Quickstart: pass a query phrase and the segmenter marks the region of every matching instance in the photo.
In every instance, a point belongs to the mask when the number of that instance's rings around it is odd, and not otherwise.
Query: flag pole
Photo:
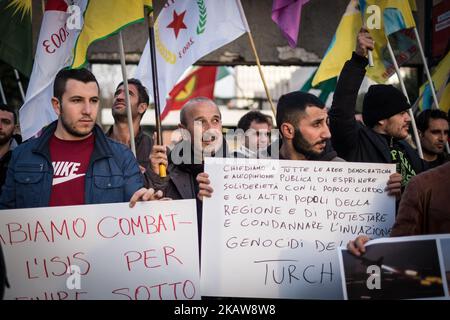
[[[424,89],[422,92],[416,100],[414,104],[413,104],[411,108],[413,111],[413,113],[416,113],[419,107],[420,100],[423,98],[425,91]]]
[[[146,7],[147,13],[146,13],[148,24],[149,41],[150,53],[150,57],[152,69],[153,94],[155,109],[155,120],[157,136],[157,145],[163,145],[162,133],[161,124],[161,118],[160,105],[159,92],[157,72],[156,53],[155,49],[154,20],[154,16],[153,11]],[[159,164],[159,173],[160,177],[167,177],[166,168],[163,164]]]
[[[7,104],[7,102],[6,97],[4,92],[3,87],[1,80],[0,81],[0,93],[2,100],[3,103],[6,104]]]
[[[25,100],[25,94],[23,88],[18,71],[15,68],[14,71],[15,76],[19,89],[23,103]]]
[[[248,34],[251,47],[254,54],[259,72],[265,91],[267,97],[274,115],[276,118],[276,109],[271,98],[265,79],[261,66],[258,54],[257,53],[252,34],[250,28],[246,19],[246,16],[244,11],[240,0],[236,0],[237,2],[238,7],[240,11],[241,17],[247,30],[247,34]]]
[[[372,50],[369,49],[367,52],[368,54],[368,59],[369,67],[374,67],[373,55]],[[360,10],[362,21],[362,27],[365,29],[367,29],[366,22],[364,18],[364,12],[361,11],[361,7]]]
[[[386,37],[387,42],[387,46],[392,62],[393,62],[396,73],[399,80],[402,91],[406,98],[409,105],[411,105],[409,97],[404,84],[403,78],[401,77],[400,70],[398,65],[392,48],[389,39],[387,35]],[[409,108],[408,111],[409,114],[411,119],[411,123],[413,128],[413,132],[416,143],[416,145],[419,155],[421,159],[424,159],[423,155],[423,151],[421,145],[415,120],[413,112],[411,108]]]
[[[132,115],[130,99],[129,93],[128,80],[126,69],[125,55],[124,50],[122,31],[119,31],[118,43],[119,47],[121,67],[125,96],[125,100],[127,111],[127,116],[128,124],[130,135],[130,144],[131,150],[136,158],[135,134],[134,129]]]
[[[414,27],[414,32],[418,45],[421,56],[424,66],[427,77],[432,94],[435,105],[438,110],[439,108],[440,110],[439,101],[437,97],[435,88],[431,76],[426,59],[422,45],[420,39],[418,32],[417,27]],[[449,154],[450,152],[450,147],[448,141],[446,141],[446,150]]]
[[[435,104],[437,109],[440,109],[439,103],[437,98],[436,93],[432,79],[430,73],[421,43],[419,35],[416,27],[414,27],[414,32],[418,45],[421,56],[423,63],[430,87],[434,101]]]

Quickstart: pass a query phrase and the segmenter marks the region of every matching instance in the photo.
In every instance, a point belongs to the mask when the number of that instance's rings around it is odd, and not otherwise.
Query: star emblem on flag
[[[186,10],[179,14],[174,10],[173,13],[173,20],[168,26],[167,24],[167,28],[172,28],[174,31],[176,39],[177,38],[180,31],[180,29],[187,29],[187,26],[185,25],[183,20],[186,13]]]

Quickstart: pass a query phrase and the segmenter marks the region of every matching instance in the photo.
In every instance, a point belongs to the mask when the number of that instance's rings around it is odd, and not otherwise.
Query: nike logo
[[[82,174],[74,174],[64,177],[53,178],[53,182],[52,184],[53,186],[59,184],[75,179],[85,175],[84,173]]]

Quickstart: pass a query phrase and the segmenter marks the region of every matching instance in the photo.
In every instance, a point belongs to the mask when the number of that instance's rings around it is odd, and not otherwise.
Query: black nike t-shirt
[[[94,146],[94,134],[85,139],[73,141],[62,140],[54,136],[50,139],[50,155],[54,171],[51,195],[49,206],[59,206],[78,205],[85,204],[85,177]]]

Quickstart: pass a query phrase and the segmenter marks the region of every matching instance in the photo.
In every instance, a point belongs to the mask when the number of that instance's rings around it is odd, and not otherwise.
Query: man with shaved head
[[[197,199],[197,208],[198,226],[199,234],[201,234],[202,204],[201,200],[200,187],[210,190],[208,177],[204,172],[204,159],[206,156],[219,157],[225,157],[228,155],[227,146],[222,133],[222,127],[221,114],[218,107],[213,100],[202,97],[190,99],[183,107],[180,113],[180,122],[178,126],[182,133],[182,141],[176,144],[172,151],[167,156],[167,151],[165,147],[160,145],[154,145],[150,154],[150,161],[152,170],[150,176],[152,187],[163,191],[165,196],[174,199]],[[159,177],[159,165],[162,164],[166,166],[168,175],[164,178]]]

